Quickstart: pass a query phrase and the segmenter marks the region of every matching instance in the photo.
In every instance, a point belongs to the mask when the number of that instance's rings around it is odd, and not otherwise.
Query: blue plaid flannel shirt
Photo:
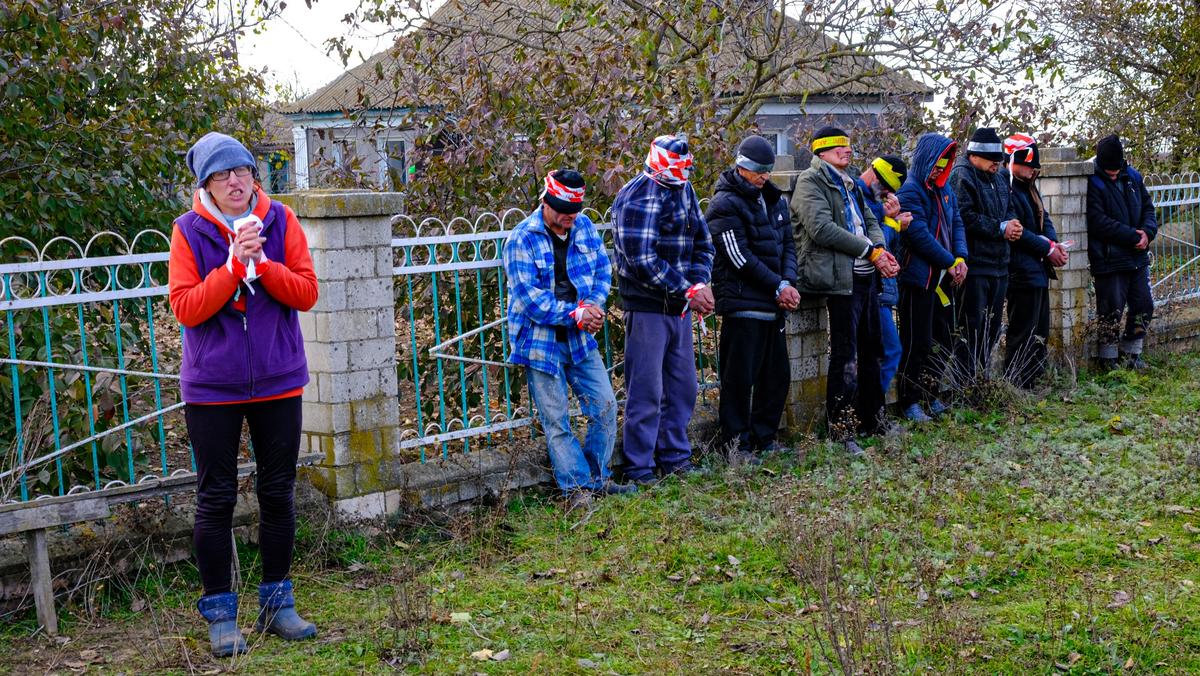
[[[673,295],[682,296],[694,283],[709,283],[715,249],[695,192],[690,182],[678,187],[660,185],[643,172],[624,186],[619,193],[612,208],[615,231],[614,241],[618,274],[647,286],[664,290]]]
[[[578,328],[569,314],[578,305],[556,299],[554,292],[554,259],[553,246],[539,207],[512,230],[503,248],[503,262],[509,293],[507,313],[511,352],[509,360],[554,375],[560,374],[560,353],[554,327],[566,326],[571,364],[579,363],[598,345],[592,335]],[[580,213],[570,231],[570,244],[567,255],[567,275],[576,289],[579,302],[605,307],[611,283],[611,265],[596,227],[587,216]]]

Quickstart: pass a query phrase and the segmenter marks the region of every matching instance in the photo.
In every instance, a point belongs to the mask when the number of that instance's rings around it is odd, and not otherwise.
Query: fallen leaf
[[[741,561],[736,557],[732,555],[728,555],[727,558],[728,561],[731,566],[736,566],[740,565]]]
[[[973,599],[978,599],[980,595],[978,591],[974,590],[969,590],[968,595]]]
[[[1117,545],[1118,550],[1123,554],[1127,555],[1132,552],[1132,548],[1129,544],[1119,543]]]
[[[587,669],[593,669],[598,666],[595,662],[587,658],[579,658],[576,663],[581,667]]]
[[[1113,434],[1118,435],[1123,435],[1125,432],[1123,424],[1119,415],[1111,417],[1108,423],[1108,431]]]
[[[1195,513],[1195,509],[1179,505],[1170,505],[1165,508],[1166,512],[1173,514],[1181,513],[1184,514],[1191,514]]]
[[[472,618],[471,613],[467,612],[452,612],[450,615],[450,622],[456,624],[469,623]]]
[[[145,609],[147,604],[145,600],[140,597],[135,597],[131,603],[131,612],[140,612]]]
[[[1131,600],[1131,596],[1128,592],[1122,591],[1118,591],[1113,594],[1113,601],[1107,605],[1106,608],[1111,609],[1116,609],[1121,608],[1129,604]]]
[[[492,655],[491,656],[492,661],[506,661],[511,657],[509,649],[506,649]]]
[[[1182,527],[1184,531],[1190,534],[1196,534],[1200,533],[1200,528],[1198,528],[1189,522],[1185,522]]]
[[[692,586],[701,582],[701,579],[699,575],[693,575],[687,580],[686,585],[688,586]]]
[[[80,651],[80,658],[89,662],[94,662],[98,660],[99,654],[96,650],[88,649]]]
[[[357,562],[347,568],[346,572],[350,573],[354,573],[366,568],[365,564]]]
[[[1165,537],[1166,536],[1160,535],[1154,538],[1150,538],[1146,541],[1150,546],[1157,545],[1164,541]]]
[[[710,615],[706,612],[701,616],[700,620],[700,624],[705,625],[709,623],[711,619]]]
[[[1135,666],[1135,662],[1134,658],[1130,657],[1124,664],[1123,668],[1127,670],[1131,669]]]
[[[1071,666],[1075,664],[1082,659],[1082,655],[1077,652],[1071,652],[1068,656],[1068,662]]]
[[[1152,526],[1154,524],[1150,521],[1140,521],[1139,520],[1138,525],[1144,528],[1148,528]]]
[[[672,574],[674,575],[668,575],[666,579],[672,582],[678,582],[683,580],[683,576]]]
[[[486,661],[492,658],[495,653],[491,650],[486,648],[471,653],[471,658],[481,661]]]
[[[69,660],[64,660],[63,664],[69,668],[74,669],[83,669],[87,667],[87,663],[83,661],[79,660],[67,659]]]

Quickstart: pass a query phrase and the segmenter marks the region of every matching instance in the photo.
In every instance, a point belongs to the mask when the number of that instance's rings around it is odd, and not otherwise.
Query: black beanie
[[[1112,171],[1119,170],[1125,166],[1125,162],[1122,143],[1118,135],[1112,134],[1100,140],[1096,146],[1096,163],[1099,168]]]
[[[552,171],[548,174],[545,181],[546,185],[542,197],[543,201],[555,211],[562,214],[572,214],[579,213],[583,207],[583,190],[585,186],[584,178],[578,171],[570,169]],[[560,192],[552,182],[556,182],[574,191],[578,191],[577,201],[569,201],[565,195],[557,196],[552,192]]]
[[[877,178],[893,192],[897,192],[907,177],[907,167],[904,161],[899,157],[886,155],[875,159],[872,163],[872,169]]]
[[[967,155],[976,155],[988,160],[999,162],[1005,159],[1003,144],[995,129],[988,127],[977,128],[967,145]]]
[[[770,142],[766,139],[757,135],[750,135],[739,144],[735,165],[757,173],[771,172],[775,161],[775,153]]]
[[[813,153],[818,155],[827,150],[832,148],[849,146],[848,134],[843,130],[839,128],[830,126],[826,126],[817,130],[813,136],[811,148]]]

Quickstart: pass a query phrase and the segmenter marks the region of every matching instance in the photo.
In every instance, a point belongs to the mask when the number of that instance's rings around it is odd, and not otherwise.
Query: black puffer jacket
[[[1016,179],[1012,183],[1011,214],[1023,225],[1023,232],[1020,238],[1011,244],[1012,249],[1009,267],[1009,288],[1047,288],[1049,279],[1056,277],[1051,266],[1045,259],[1051,248],[1050,242],[1057,242],[1057,235],[1049,214],[1045,212],[1042,200],[1033,182],[1027,182]]]
[[[750,184],[732,168],[722,173],[705,215],[716,250],[712,275],[717,314],[723,315],[741,311],[780,312],[776,302],[776,292],[783,279],[795,286],[796,272],[795,244],[791,232],[788,204],[777,187],[768,181],[761,190]]]
[[[1088,182],[1087,202],[1088,256],[1092,274],[1096,275],[1136,270],[1149,264],[1148,252],[1134,248],[1140,238],[1135,230],[1142,229],[1151,242],[1155,239],[1158,227],[1153,204],[1139,173],[1127,165],[1118,174],[1114,181],[1098,166]]]
[[[948,179],[958,199],[959,211],[966,233],[968,253],[967,262],[970,274],[988,276],[1003,276],[1008,274],[1010,247],[1000,227],[1000,223],[1009,219],[1009,181],[1007,172],[1002,170],[994,174],[975,168],[965,154],[957,160]]]

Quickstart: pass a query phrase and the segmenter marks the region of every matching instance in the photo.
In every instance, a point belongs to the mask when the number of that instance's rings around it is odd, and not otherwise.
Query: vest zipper
[[[242,320],[246,343],[246,352],[247,370],[249,381],[249,398],[254,398],[254,379],[252,369],[251,347],[248,332],[248,324],[246,315],[243,311]]]

